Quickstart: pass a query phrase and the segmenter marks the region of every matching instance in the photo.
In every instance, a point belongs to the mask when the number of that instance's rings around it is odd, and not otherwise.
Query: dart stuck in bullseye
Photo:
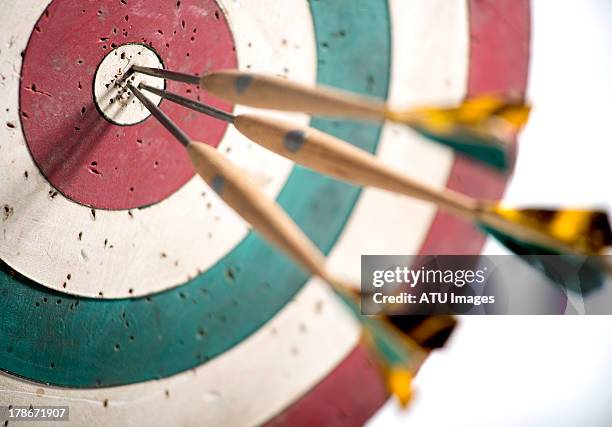
[[[286,111],[306,112],[313,115],[376,121],[389,120],[404,124],[431,140],[447,145],[454,150],[502,171],[507,171],[513,166],[515,153],[514,138],[527,121],[530,109],[522,100],[489,95],[468,99],[458,106],[435,108],[430,107],[401,111],[390,110],[382,101],[326,87],[313,88],[278,77],[232,70],[214,71],[200,77],[162,69],[134,66],[132,71],[158,77],[198,85],[203,89],[223,99],[248,106]]]

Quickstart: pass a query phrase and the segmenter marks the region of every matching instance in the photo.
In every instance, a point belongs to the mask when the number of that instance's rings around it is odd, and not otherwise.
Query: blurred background
[[[612,317],[605,316],[464,316],[448,345],[427,360],[415,382],[417,395],[408,411],[401,411],[394,402],[389,402],[367,426],[372,427],[413,426],[577,426],[612,427]],[[534,107],[529,124],[520,137],[520,151],[515,173],[505,197],[508,202],[519,205],[571,205],[610,208],[612,204],[612,139],[610,132],[612,113],[612,0],[532,0],[532,37],[528,95]],[[507,253],[497,243],[489,241],[483,253],[491,254]],[[545,286],[544,280],[535,275],[533,286]],[[608,280],[608,286],[603,292],[609,295],[612,284]]]

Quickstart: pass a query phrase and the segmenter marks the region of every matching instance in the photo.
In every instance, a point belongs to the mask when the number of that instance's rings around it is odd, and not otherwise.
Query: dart
[[[405,124],[426,137],[502,171],[508,170],[512,166],[514,157],[514,137],[527,122],[530,107],[521,100],[494,95],[487,95],[467,99],[459,105],[446,108],[419,108],[403,111],[392,111],[380,100],[326,87],[311,87],[277,77],[231,70],[217,71],[208,73],[201,77],[155,68],[134,66],[131,71],[197,85],[220,98],[236,103],[253,107],[302,112],[318,115],[376,121],[387,120]]]
[[[397,328],[382,318],[371,318],[361,315],[357,296],[350,291],[352,286],[335,277],[327,271],[324,265],[324,256],[283,210],[274,202],[261,193],[244,172],[235,166],[214,148],[202,143],[194,142],[179,128],[153,103],[136,88],[128,83],[128,87],[150,112],[186,149],[196,171],[219,196],[260,234],[297,263],[311,273],[325,280],[351,309],[364,328],[370,344],[386,362],[384,371],[387,376],[390,390],[405,406],[410,398],[409,382],[424,358],[417,355],[425,353],[409,336],[410,331]],[[447,330],[447,325],[443,325],[435,330]],[[226,117],[227,113],[217,112],[220,117]],[[416,356],[418,363],[413,360]]]
[[[338,179],[363,186],[371,186],[417,198],[431,203],[473,222],[564,287],[579,291],[576,283],[564,281],[564,275],[554,274],[538,260],[546,260],[538,255],[567,255],[567,263],[576,267],[587,262],[590,280],[586,281],[591,286],[581,290],[586,292],[602,283],[604,279],[598,268],[593,267],[584,257],[599,254],[607,246],[612,245],[612,234],[606,213],[576,210],[547,211],[530,209],[524,210],[510,209],[471,198],[450,190],[440,190],[429,187],[380,162],[376,157],[346,142],[315,129],[278,120],[250,114],[233,115],[167,91],[143,85],[143,89],[194,110],[233,124],[246,137],[270,150],[295,162]]]

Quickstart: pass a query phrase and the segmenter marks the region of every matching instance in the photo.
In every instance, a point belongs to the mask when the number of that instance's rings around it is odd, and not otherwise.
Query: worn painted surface
[[[181,413],[184,425],[199,425],[204,421],[232,426],[257,425],[277,414],[271,425],[308,425],[314,418],[320,425],[339,426],[361,425],[381,404],[385,394],[380,378],[373,369],[361,348],[351,351],[357,336],[357,328],[337,312],[332,320],[310,323],[306,327],[307,333],[320,331],[312,340],[299,339],[304,330],[299,319],[313,309],[331,316],[326,310],[338,303],[317,294],[320,284],[310,279],[304,290],[312,299],[299,297],[266,323],[263,313],[240,312],[241,320],[255,322],[252,331],[264,325],[221,356],[201,364],[193,370],[158,380],[112,388],[96,387],[92,390],[55,388],[21,380],[9,374],[0,376],[0,396],[9,392],[12,400],[25,404],[65,399],[92,425],[106,425],[109,417],[122,425],[141,425],[144,411],[152,425],[168,424],[170,416]],[[179,289],[153,296],[151,300],[99,301],[80,299],[79,310],[84,303],[99,305],[80,321],[89,321],[89,329],[98,333],[83,335],[92,346],[98,341],[110,344],[111,338],[125,336],[128,330],[141,331],[148,320],[155,327],[173,319],[166,316],[167,306],[177,318],[174,330],[158,328],[177,337],[162,336],[159,347],[155,348],[153,334],[144,336],[152,340],[143,346],[134,338],[131,356],[142,358],[145,367],[152,367],[152,359],[166,357],[181,361],[181,339],[193,340],[193,329],[188,333],[185,327],[192,320],[186,312],[194,314],[199,307],[202,320],[208,313],[200,309],[220,307],[217,315],[229,314],[223,327],[222,317],[211,321],[212,333],[219,335],[235,333],[236,312],[227,296],[236,285],[249,299],[247,305],[250,311],[268,310],[274,295],[281,294],[287,301],[305,279],[290,263],[270,250],[252,235],[241,244],[256,252],[242,252],[240,259],[233,253],[212,269],[211,282],[191,282]],[[345,195],[357,197],[358,190],[342,184],[337,192],[331,191],[335,184],[297,168],[289,178],[301,177],[308,180],[304,193],[290,194],[297,187],[285,187],[279,197],[297,219],[302,220],[301,210],[314,218],[302,224],[324,249],[331,250],[330,267],[351,276],[359,270],[353,255],[366,247],[381,253],[425,251],[429,243],[460,240],[454,250],[470,252],[480,250],[483,240],[472,229],[464,234],[451,223],[438,222],[440,214],[430,207],[382,192],[364,190],[345,225],[343,217],[336,222],[335,209],[344,207]],[[393,52],[383,67],[389,67],[388,60],[392,59],[390,100],[395,103],[418,103],[446,96],[461,97],[465,90],[460,72],[448,74],[443,59],[458,61],[467,50],[449,40],[468,38],[452,32],[460,28],[465,2],[454,2],[450,12],[446,2],[430,2],[431,8],[420,7],[418,2],[400,0],[390,2],[393,22],[406,28],[422,28],[413,35],[414,45],[408,56],[397,43],[398,34],[405,34],[404,44],[409,44],[409,31],[393,30]],[[340,74],[345,66],[356,81],[354,90],[384,96],[378,77],[354,72],[360,61],[380,60],[381,39],[365,39],[359,34],[359,43],[368,47],[352,61],[346,52],[352,41],[342,39],[356,34],[347,30],[346,15],[354,19],[355,29],[368,28],[385,16],[385,1],[361,1],[345,7],[346,14],[338,13],[322,2],[311,2],[317,37],[319,75],[323,82],[346,87],[349,76]],[[79,339],[67,340],[68,332],[77,328],[69,304],[64,306],[67,295],[51,293],[37,285],[23,286],[17,279],[3,276],[0,292],[12,302],[6,307],[12,314],[0,315],[0,334],[14,338],[14,342],[26,340],[32,331],[16,323],[5,322],[15,312],[33,325],[33,318],[45,325],[46,333],[36,333],[38,349],[49,346],[71,363],[82,363],[68,349],[82,350],[84,344]],[[438,186],[446,185],[450,166],[459,164],[452,154],[421,139],[410,137],[402,128],[384,125],[378,153],[385,161],[417,174],[426,173],[430,181]],[[470,25],[470,57],[473,62],[475,36],[485,37],[498,31],[508,37],[501,42],[511,46],[517,36],[522,43],[528,43],[528,32],[516,32],[515,21],[503,21],[479,31],[476,25]],[[260,267],[272,263],[278,268],[270,276],[285,280],[283,288],[276,282],[269,282],[269,291],[249,292],[246,286],[262,273]],[[252,11],[242,22],[239,11],[249,3],[229,2],[224,6],[232,26],[239,27],[250,21],[263,21],[269,14]],[[147,301],[151,315],[140,318],[136,325],[127,309],[125,319],[112,306],[127,307]],[[316,122],[348,139],[361,129],[348,123]],[[504,7],[511,7],[509,2],[500,9],[488,2],[470,2],[470,23],[478,12],[488,16]],[[62,303],[44,307],[48,316],[42,316],[31,304],[44,294],[61,297]],[[43,358],[36,356],[30,359],[26,349],[20,348],[21,367],[31,368],[44,363]],[[483,175],[454,175],[469,189],[478,189]],[[507,52],[502,48],[488,50],[494,62],[504,63]],[[85,363],[92,363],[90,370],[109,374],[102,362],[89,357]],[[242,47],[248,47],[247,35],[235,33],[240,59]],[[202,305],[199,288],[213,291],[209,305]],[[445,36],[434,24],[447,12],[443,27],[450,32]],[[116,366],[117,360],[100,346],[105,362]],[[200,405],[185,406],[183,396],[198,397]],[[473,73],[484,69],[469,64],[469,88],[473,87]],[[336,229],[341,239],[316,232],[320,226],[323,233]],[[36,373],[47,377],[51,369],[38,366]],[[0,347],[0,367],[8,360],[4,349]],[[418,56],[420,42],[432,41],[431,46],[422,46],[423,57]],[[445,55],[429,55],[431,49],[444,49]],[[375,131],[370,149],[374,149],[378,136]],[[426,60],[431,61],[425,74],[422,67]],[[268,54],[274,56],[280,48],[275,46]],[[322,353],[329,347],[337,349],[334,353]],[[132,375],[122,371],[120,381]],[[245,271],[241,266],[250,264],[256,266]],[[221,341],[206,339],[206,346]],[[426,27],[437,34],[427,37]],[[452,89],[443,90],[448,78]],[[339,198],[337,206],[326,202]],[[528,3],[520,3],[525,9],[528,18]],[[59,352],[59,341],[67,348]],[[342,82],[335,83],[334,71]],[[369,393],[352,393],[358,388]],[[365,75],[365,87],[358,84]],[[321,190],[326,197],[314,197]],[[262,363],[270,363],[266,373]],[[227,371],[218,368],[226,362]],[[240,365],[237,372],[231,370],[235,365]],[[13,344],[10,355],[18,349]],[[30,313],[19,311],[26,306]],[[412,11],[414,15],[396,13]],[[12,292],[24,286],[25,291]],[[272,385],[266,388],[268,376]],[[330,28],[319,26],[324,21]],[[239,61],[244,68],[249,62]],[[126,349],[120,344],[119,354]],[[415,25],[405,25],[412,19]]]
[[[74,425],[106,426],[110,425],[131,426],[240,426],[259,425],[283,410],[332,371],[339,361],[351,354],[361,334],[351,315],[346,312],[324,284],[318,281],[305,287],[280,312],[263,327],[221,356],[187,371],[162,379],[108,388],[60,388],[27,381],[0,372],[0,403],[51,405],[65,404],[70,406],[70,418]],[[357,362],[348,374],[369,382],[376,373],[370,368],[365,376],[355,374],[364,368],[364,350],[358,348]],[[138,346],[138,335],[135,335],[134,346]],[[139,357],[144,360],[148,355],[142,352]],[[0,418],[0,426],[5,421]]]
[[[385,384],[381,382],[379,369],[373,357],[362,347],[358,346],[340,365],[296,404],[287,408],[280,414],[267,423],[265,427],[273,427],[290,426],[294,427],[321,426],[337,427],[346,426],[362,426],[386,400],[387,392]]]
[[[132,383],[168,376],[196,366],[217,356],[246,338],[272,317],[307,280],[305,274],[254,234],[249,234],[237,247],[209,269],[180,287],[149,297],[115,301],[84,299],[51,291],[18,275],[14,277],[5,270],[0,277],[1,288],[6,294],[2,305],[12,309],[0,312],[0,330],[13,352],[0,352],[0,366],[9,372],[38,381],[73,387],[94,387]],[[340,13],[341,7],[314,9],[315,31],[328,35],[337,34],[344,42],[336,49],[320,50],[319,59],[324,65],[319,74],[322,83],[346,86],[354,91],[385,97],[387,91],[390,42],[385,2],[367,3],[360,4],[361,13],[350,14]],[[359,194],[359,189],[337,182],[296,166],[276,199],[316,243],[326,252],[330,250],[343,227]],[[330,122],[314,121],[313,125],[348,140],[370,151],[375,150],[381,127],[347,122]],[[351,39],[345,34],[358,34],[364,26],[378,29]],[[40,327],[30,328],[32,316]],[[206,332],[200,336],[195,334],[200,328]],[[369,50],[378,45],[375,56]],[[192,240],[191,248],[200,246]],[[379,19],[371,20],[372,13]],[[79,349],[69,353],[68,348]]]
[[[131,126],[117,126],[104,119],[96,107],[92,96],[93,80],[100,63],[110,50],[127,43],[144,43],[155,49],[167,68],[188,73],[201,73],[206,70],[232,68],[237,64],[233,38],[228,25],[214,0],[185,0],[177,7],[175,2],[135,0],[128,2],[83,2],[79,0],[53,1],[36,23],[24,54],[20,95],[21,121],[29,150],[46,179],[59,191],[73,201],[99,209],[132,209],[157,203],[172,194],[192,177],[194,172],[184,150],[153,119]],[[225,133],[226,123],[218,121],[202,126],[194,113],[167,102],[162,108],[193,138],[217,146]],[[197,88],[169,81],[169,89],[211,103],[220,109],[231,109],[231,105],[207,95]]]
[[[26,48],[30,33],[26,23],[33,28],[47,4],[32,0],[19,9],[7,7],[1,11],[4,22],[20,22],[17,28],[8,27],[0,36],[3,44],[12,47],[3,51],[2,73],[6,78],[0,85],[0,90],[8,108],[6,122],[15,123],[15,128],[0,126],[3,144],[0,159],[0,200],[15,212],[10,221],[3,221],[0,258],[37,283],[64,293],[105,299],[143,296],[180,285],[209,269],[244,239],[249,231],[247,225],[213,193],[199,177],[194,177],[170,196],[155,204],[142,209],[108,210],[95,209],[73,202],[48,183],[29,153],[22,131],[18,107],[20,52]],[[230,24],[243,30],[243,34],[233,33],[238,60],[244,67],[268,73],[281,74],[286,71],[296,80],[312,84],[316,76],[316,54],[308,5],[291,6],[279,0],[268,0],[268,9],[277,10],[277,15],[265,14],[258,3],[228,3]],[[217,148],[247,172],[266,195],[276,197],[290,175],[292,163],[252,143],[233,128],[228,128]],[[152,118],[134,126],[115,126],[98,116],[95,121],[126,132],[152,127],[160,142],[183,150]],[[96,181],[107,169],[100,158],[91,158],[83,165],[92,170],[86,174]],[[160,176],[165,174],[162,162],[171,167],[171,158],[150,159],[141,166],[149,171],[159,159]],[[197,119],[190,125],[205,130],[219,122],[196,114]],[[124,157],[124,140],[112,135],[111,148]],[[283,118],[305,125],[309,118],[305,115],[279,114]],[[172,118],[191,117],[187,109],[170,110]],[[284,16],[289,13],[299,18],[288,31]],[[126,21],[120,13],[112,24],[122,28]],[[145,153],[156,148],[143,139],[142,149]],[[139,168],[130,167],[129,175],[138,179]],[[87,188],[106,196],[103,186]],[[132,39],[118,34],[120,40],[141,41],[138,37]],[[160,35],[155,28],[150,29],[156,41]],[[41,103],[49,99],[44,95],[38,95]],[[186,85],[178,85],[181,91],[191,89]],[[96,39],[94,49],[103,50]],[[182,2],[181,7],[192,8],[189,3]],[[236,106],[236,112],[248,111]],[[199,244],[194,251],[194,237]],[[139,145],[136,139],[127,142]],[[130,2],[131,7],[140,3]],[[56,19],[50,14],[49,21]],[[265,18],[266,26],[260,24]]]

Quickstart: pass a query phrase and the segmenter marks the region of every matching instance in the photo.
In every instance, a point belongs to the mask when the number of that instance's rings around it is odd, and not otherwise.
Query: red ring
[[[526,90],[530,55],[530,0],[469,0],[470,41],[469,74],[467,93],[468,97],[492,93],[524,95]],[[431,225],[426,238],[419,251],[420,255],[451,255],[480,254],[487,236],[472,223],[446,212],[438,210]],[[480,199],[498,200],[502,197],[510,178],[501,175],[489,168],[462,156],[456,156],[446,184],[447,188]]]
[[[97,5],[76,0],[54,0],[46,9],[33,30],[24,55],[20,93],[20,110],[25,139],[31,154],[41,172],[56,189],[75,202],[100,209],[130,209],[154,204],[171,195],[193,176],[193,170],[183,148],[152,118],[131,126],[118,126],[105,120],[95,107],[93,96],[93,79],[98,65],[110,50],[125,43],[144,43],[155,49],[168,69],[195,74],[215,69],[236,68],[237,62],[232,33],[224,15],[214,0],[184,0],[177,2],[154,0],[107,1]],[[217,146],[225,133],[227,124],[203,116],[168,102],[162,102],[162,109],[193,139]],[[174,82],[168,82],[168,89],[228,111],[232,109],[232,105],[209,97],[197,88]]]

